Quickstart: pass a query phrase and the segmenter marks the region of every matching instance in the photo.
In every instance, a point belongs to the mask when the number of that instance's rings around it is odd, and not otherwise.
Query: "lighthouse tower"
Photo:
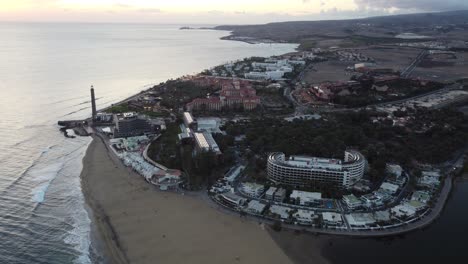
[[[96,119],[97,114],[96,105],[95,95],[94,88],[95,87],[91,86],[91,96],[92,112],[92,120],[95,121]]]

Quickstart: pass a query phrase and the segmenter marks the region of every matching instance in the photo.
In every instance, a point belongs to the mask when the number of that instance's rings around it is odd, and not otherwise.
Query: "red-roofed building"
[[[187,111],[198,110],[203,110],[218,111],[224,108],[231,109],[238,108],[242,108],[245,110],[252,110],[256,108],[260,103],[260,97],[256,96],[256,90],[252,88],[250,82],[243,80],[228,80],[230,81],[225,83],[226,79],[222,79],[223,83],[221,85],[222,89],[219,97],[203,98],[198,98],[187,104]]]

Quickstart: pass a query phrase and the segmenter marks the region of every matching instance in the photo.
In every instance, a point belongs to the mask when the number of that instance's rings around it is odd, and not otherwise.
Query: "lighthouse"
[[[94,88],[95,87],[91,86],[91,96],[92,112],[92,120],[95,121],[96,119],[97,114],[96,105],[95,95]]]

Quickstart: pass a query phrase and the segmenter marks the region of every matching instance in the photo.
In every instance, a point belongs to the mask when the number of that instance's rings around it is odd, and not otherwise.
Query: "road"
[[[424,58],[428,55],[428,51],[427,50],[423,50],[407,68],[401,73],[401,77],[406,78],[407,78],[411,75],[414,70]]]

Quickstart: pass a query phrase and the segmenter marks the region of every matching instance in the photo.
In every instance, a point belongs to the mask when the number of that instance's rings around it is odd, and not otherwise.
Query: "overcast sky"
[[[428,11],[440,11],[468,9],[468,0],[0,0],[0,21],[66,21],[89,22],[129,22],[152,23],[201,24],[241,24],[262,23],[293,20],[311,20],[351,18],[390,14],[409,13]]]

